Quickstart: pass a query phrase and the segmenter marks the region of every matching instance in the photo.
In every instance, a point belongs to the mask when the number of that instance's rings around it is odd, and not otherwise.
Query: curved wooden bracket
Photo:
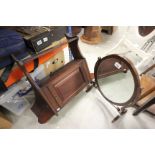
[[[51,104],[47,104],[50,103],[50,102],[46,96],[44,94],[36,82],[35,82],[27,71],[23,63],[21,63],[23,62],[19,60],[13,55],[10,56],[13,58],[13,59],[21,69],[24,73],[30,83],[32,87],[35,92],[36,98],[35,104],[45,104],[43,103],[50,105],[50,107],[55,115],[56,113],[57,115],[57,110],[56,112],[55,108],[52,107]],[[40,99],[41,100],[38,100],[38,96]]]
[[[81,53],[80,49],[78,45],[78,42],[79,38],[77,36],[71,37],[65,34],[66,37],[68,42],[68,46],[70,50],[73,55],[74,59],[84,59],[84,58]]]

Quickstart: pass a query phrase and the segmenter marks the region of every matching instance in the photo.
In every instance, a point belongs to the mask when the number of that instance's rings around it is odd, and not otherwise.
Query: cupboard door
[[[56,99],[56,95],[55,97],[53,94],[51,89],[50,91],[48,86],[44,87],[43,86],[42,90],[49,101],[51,101],[48,103],[52,105],[50,106],[53,106],[56,111],[58,111],[62,108],[61,107],[58,103]]]
[[[63,107],[68,100],[79,93],[90,81],[90,78],[89,71],[86,65],[85,60],[81,60],[77,62],[76,62],[69,66],[68,65],[68,69],[64,70],[66,69],[64,67],[63,74],[55,74],[55,77],[51,79],[47,86],[46,86],[50,92],[54,97],[55,100],[60,107]]]

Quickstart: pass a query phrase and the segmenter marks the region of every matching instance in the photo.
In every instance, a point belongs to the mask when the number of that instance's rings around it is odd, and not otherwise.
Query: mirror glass
[[[129,103],[135,94],[135,87],[136,85],[134,76],[134,72],[131,67],[125,59],[123,60],[116,56],[108,58],[109,57],[98,60],[99,62],[98,64],[96,77],[97,79],[97,83],[99,90],[104,97],[109,101],[118,105],[123,105]]]

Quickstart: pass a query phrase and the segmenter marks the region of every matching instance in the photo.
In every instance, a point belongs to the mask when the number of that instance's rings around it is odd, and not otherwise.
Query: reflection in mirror
[[[97,81],[100,91],[105,98],[109,101],[114,103],[122,105],[129,101],[132,97],[134,93],[135,88],[135,84],[133,76],[130,69],[128,68],[127,64],[119,59],[115,58],[104,59],[100,64],[98,68],[97,75]]]

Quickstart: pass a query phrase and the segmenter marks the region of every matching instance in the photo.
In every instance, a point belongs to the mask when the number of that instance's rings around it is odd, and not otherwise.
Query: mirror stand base
[[[125,107],[119,108],[120,107],[116,107],[116,108],[119,113],[120,114],[116,116],[112,121],[113,124],[115,121],[116,121],[123,115],[127,112],[127,108],[126,110]]]
[[[119,119],[120,117],[120,115],[117,115],[111,122],[113,123]]]
[[[122,115],[126,113],[127,111],[128,110],[124,107],[122,107],[120,111],[120,115]]]
[[[86,91],[87,94],[93,87],[97,88],[96,82],[95,81],[91,81],[88,85]]]
[[[124,115],[127,111],[126,106],[120,108],[119,106],[114,106],[116,105],[112,104],[116,110],[117,110],[119,114],[112,120],[112,124],[113,123],[119,119],[120,117],[120,116]],[[87,94],[93,87],[98,88],[96,83],[93,79],[88,85],[86,91]]]

